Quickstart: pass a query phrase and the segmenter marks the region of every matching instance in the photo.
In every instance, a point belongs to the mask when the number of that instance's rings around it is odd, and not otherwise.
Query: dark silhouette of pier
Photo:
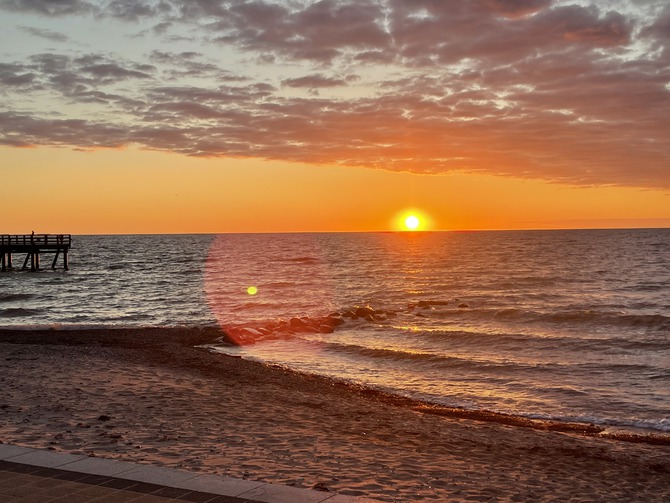
[[[25,253],[26,255],[21,269],[26,270],[30,261],[30,270],[34,272],[40,269],[40,254],[45,253],[55,253],[51,266],[52,270],[56,268],[59,256],[62,254],[63,258],[63,266],[64,270],[69,270],[68,256],[68,252],[71,246],[71,235],[67,234],[32,234],[23,235],[0,235],[0,269],[3,272],[13,269],[13,254],[18,253]]]

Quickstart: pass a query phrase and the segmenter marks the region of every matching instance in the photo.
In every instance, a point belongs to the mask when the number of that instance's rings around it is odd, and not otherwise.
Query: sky
[[[0,191],[4,203],[2,232],[133,233],[356,231],[393,230],[410,210],[421,216],[424,228],[433,230],[670,227],[670,7],[666,0],[354,0],[0,0]]]

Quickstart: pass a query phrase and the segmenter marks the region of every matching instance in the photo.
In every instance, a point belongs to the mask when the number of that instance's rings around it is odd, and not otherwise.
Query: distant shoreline
[[[105,232],[99,233],[92,233],[84,232],[71,234],[73,237],[80,236],[102,237],[107,236],[206,236],[233,235],[273,235],[296,234],[388,234],[411,235],[450,233],[486,233],[509,232],[560,232],[583,231],[603,231],[670,230],[670,224],[643,226],[587,227],[559,227],[545,228],[535,227],[502,229],[492,228],[470,229],[438,229],[418,231],[401,231],[389,229],[349,231],[322,231],[312,230],[288,231],[232,232],[228,231],[214,232],[168,232],[154,233],[150,232],[128,233],[109,233]]]

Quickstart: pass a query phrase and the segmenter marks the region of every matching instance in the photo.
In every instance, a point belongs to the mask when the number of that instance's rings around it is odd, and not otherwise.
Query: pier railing
[[[40,254],[52,252],[55,253],[51,268],[55,268],[60,254],[63,253],[63,269],[69,270],[68,253],[71,246],[71,234],[32,234],[18,235],[0,234],[0,270],[3,272],[13,269],[13,253],[26,253],[22,269],[26,269],[30,261],[30,271],[36,271],[40,269]]]
[[[14,235],[4,234],[0,236],[0,247],[33,246],[49,249],[54,249],[58,247],[71,247],[71,235],[67,234],[36,234]]]

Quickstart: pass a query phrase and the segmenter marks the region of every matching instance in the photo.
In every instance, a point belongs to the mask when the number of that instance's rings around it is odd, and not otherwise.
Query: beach
[[[26,330],[5,330],[0,333],[0,384],[4,392],[0,408],[0,442],[186,469],[301,487],[316,487],[388,501],[667,501],[670,496],[670,446],[608,438],[576,432],[562,432],[426,413],[410,400],[378,393],[358,386],[210,352],[202,346],[222,337],[216,329]]]

